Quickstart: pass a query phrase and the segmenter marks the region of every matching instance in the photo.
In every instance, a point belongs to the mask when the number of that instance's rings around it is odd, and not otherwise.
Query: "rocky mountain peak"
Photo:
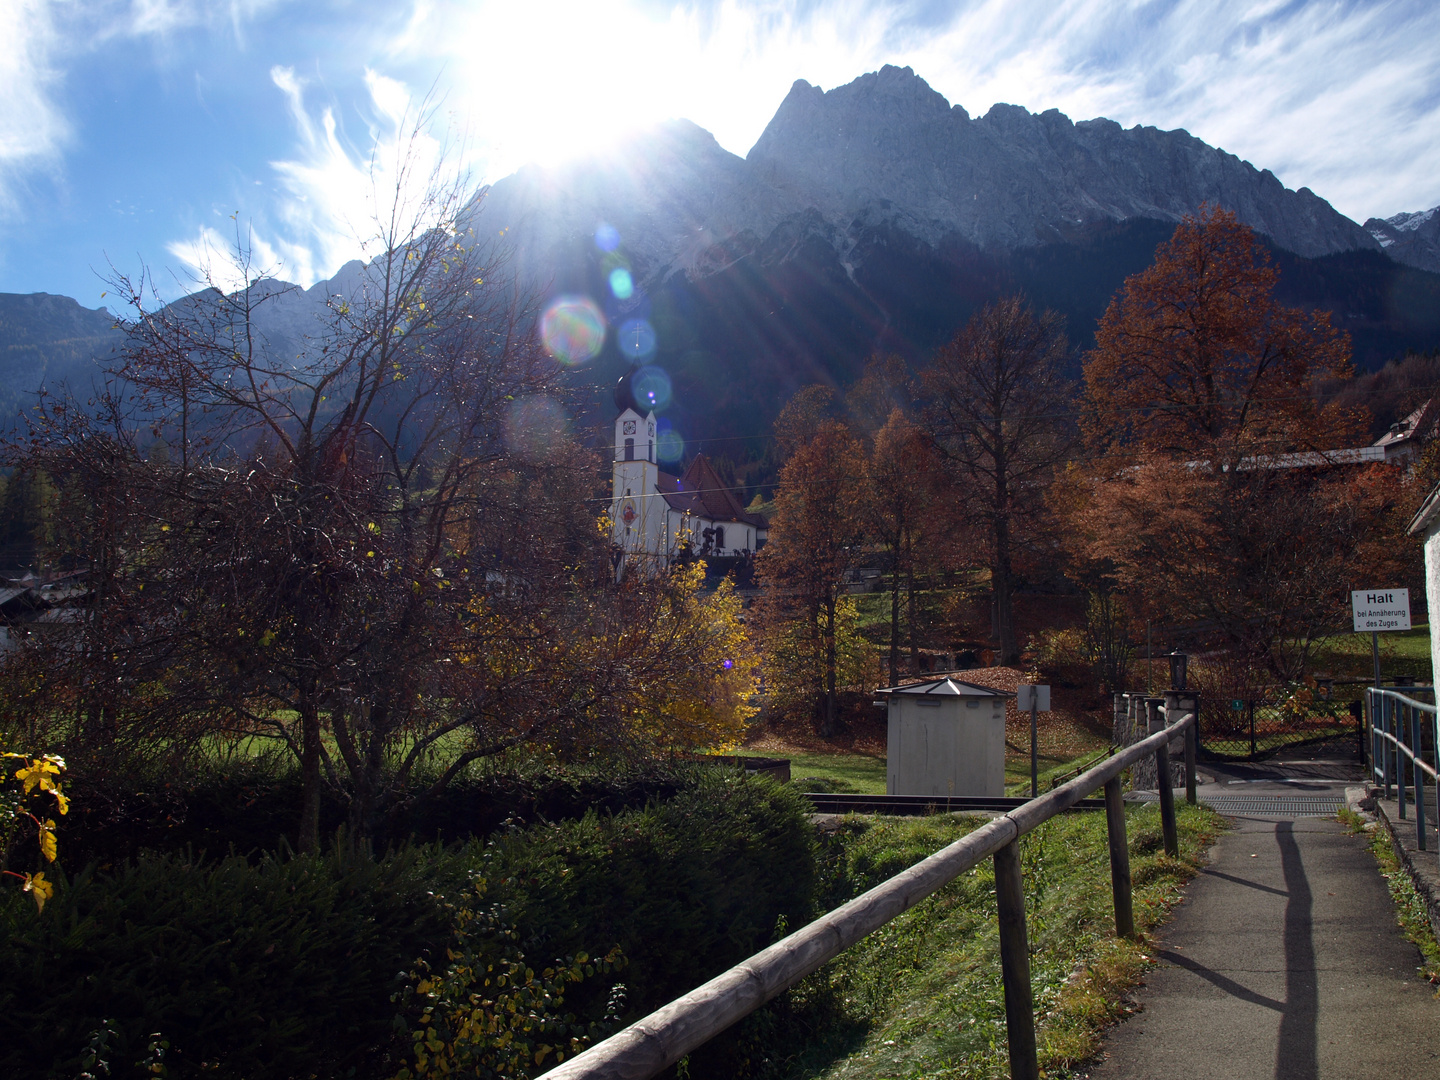
[[[1222,205],[1287,249],[1309,256],[1376,246],[1375,239],[1307,190],[1289,191],[1274,176],[1182,132],[1139,127],[1126,130],[1105,118],[1074,123],[1057,109],[1035,114],[1018,105],[998,103],[977,119],[950,103],[908,68],[887,67],[826,92],[798,81],[746,159],[762,180],[816,207],[839,224],[856,217],[872,218],[876,204],[890,209],[904,230],[932,245],[957,239],[985,250],[1022,248],[1061,239],[1093,224],[1141,218],[1177,221],[1206,201]]]
[[[1402,213],[1384,219],[1372,218],[1365,221],[1364,228],[1386,251],[1396,261],[1440,273],[1440,206],[1425,211]]]

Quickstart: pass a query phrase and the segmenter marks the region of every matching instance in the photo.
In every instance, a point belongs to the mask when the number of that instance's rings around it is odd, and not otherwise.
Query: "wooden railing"
[[[1120,774],[1132,764],[1150,755],[1156,759],[1164,848],[1171,856],[1179,854],[1173,791],[1169,785],[1171,741],[1183,736],[1188,801],[1195,802],[1196,714],[1190,712],[1054,790],[996,818],[966,836],[544,1074],[546,1080],[648,1080],[816,970],[837,955],[990,856],[994,861],[1008,1040],[1012,1080],[1037,1080],[1039,1074],[1018,839],[1100,788],[1104,789],[1116,934],[1132,938],[1134,927],[1128,847]]]

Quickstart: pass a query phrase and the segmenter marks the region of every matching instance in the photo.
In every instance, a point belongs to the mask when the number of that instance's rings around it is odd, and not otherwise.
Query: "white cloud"
[[[365,256],[377,239],[378,222],[393,209],[401,221],[423,218],[426,209],[423,202],[432,182],[454,180],[461,161],[449,159],[447,147],[424,120],[429,111],[425,100],[417,101],[404,83],[369,69],[364,73],[367,92],[364,138],[357,143],[346,137],[330,104],[313,113],[305,98],[306,82],[288,68],[274,67],[270,79],[285,96],[297,140],[295,158],[270,162],[279,179],[280,201],[267,211],[276,217],[274,231],[285,237],[274,241],[282,278],[306,286],[331,275],[349,260]]]
[[[0,0],[0,60],[0,214],[8,216],[18,210],[14,196],[33,170],[53,168],[70,134],[70,125],[52,99],[60,77],[52,59],[58,35],[46,0]]]
[[[185,266],[191,280],[178,282],[183,293],[201,286],[212,285],[228,293],[261,276],[273,276],[281,261],[274,247],[249,229],[230,229],[228,237],[212,226],[201,226],[192,238],[168,243],[165,248]]]

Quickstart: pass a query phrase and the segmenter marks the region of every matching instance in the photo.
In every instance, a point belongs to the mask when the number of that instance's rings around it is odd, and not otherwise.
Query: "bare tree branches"
[[[1060,318],[1052,312],[1035,313],[1021,298],[1014,295],[987,306],[947,345],[940,350],[922,378],[931,404],[927,420],[935,445],[951,465],[966,503],[982,516],[991,540],[990,568],[1001,663],[1016,664],[1020,654],[1012,610],[1016,552],[1028,543],[1044,510],[1043,495],[1056,465],[1063,460],[1070,446],[1069,385],[1062,375],[1068,348]]]

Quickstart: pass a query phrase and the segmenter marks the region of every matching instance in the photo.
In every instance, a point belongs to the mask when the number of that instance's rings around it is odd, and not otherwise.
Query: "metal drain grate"
[[[1343,798],[1336,796],[1201,795],[1199,800],[1222,814],[1249,814],[1306,817],[1333,817],[1345,804]],[[1157,802],[1159,797],[1149,792],[1137,795],[1138,801]]]
[[[1220,813],[1275,815],[1303,817],[1332,817],[1345,805],[1343,798],[1306,796],[1214,796],[1201,799]]]

